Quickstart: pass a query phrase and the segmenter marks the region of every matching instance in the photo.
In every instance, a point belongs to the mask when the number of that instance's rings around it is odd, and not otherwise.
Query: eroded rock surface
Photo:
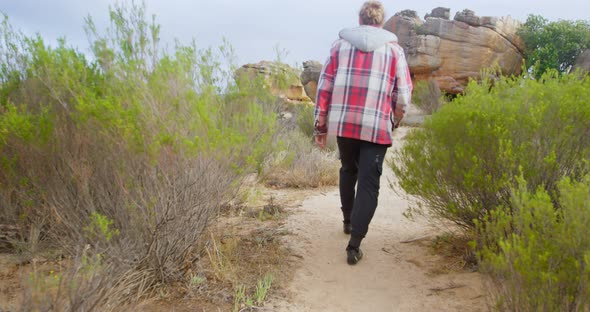
[[[523,59],[523,42],[516,33],[520,23],[510,17],[501,17],[477,16],[473,11],[465,10],[456,14],[453,20],[449,20],[450,12],[447,8],[435,8],[431,14],[427,14],[425,20],[420,19],[415,11],[407,10],[397,13],[386,22],[384,28],[395,33],[398,37],[399,42],[405,50],[409,65],[415,81],[435,79],[444,91],[455,94],[463,91],[470,78],[478,79],[482,69],[498,66],[502,73],[507,75],[520,73]]]
[[[315,99],[317,92],[317,85],[322,68],[323,65],[317,61],[310,60],[303,62],[303,70],[300,77],[303,86],[308,97],[315,101]]]
[[[239,77],[245,77],[248,79],[254,79],[261,76],[266,82],[266,87],[269,87],[273,95],[278,96],[293,101],[311,102],[311,100],[306,94],[299,78],[299,71],[286,64],[280,64],[276,62],[262,61],[254,64],[246,64],[236,70],[236,75]]]

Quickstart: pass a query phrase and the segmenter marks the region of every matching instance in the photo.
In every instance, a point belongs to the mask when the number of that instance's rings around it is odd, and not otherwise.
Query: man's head
[[[359,13],[359,23],[362,25],[369,25],[382,26],[384,22],[385,14],[384,8],[380,1],[366,1],[362,6]]]

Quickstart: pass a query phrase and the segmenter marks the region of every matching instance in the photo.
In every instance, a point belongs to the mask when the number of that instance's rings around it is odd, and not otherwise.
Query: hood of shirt
[[[353,28],[347,28],[340,31],[339,34],[340,38],[345,40],[361,51],[368,52],[374,51],[390,42],[397,42],[397,36],[391,32],[377,27],[367,25],[363,25]]]

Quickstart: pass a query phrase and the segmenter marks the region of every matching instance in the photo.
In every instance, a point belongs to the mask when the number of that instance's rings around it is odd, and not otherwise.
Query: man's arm
[[[315,124],[315,134],[316,142],[320,147],[324,147],[326,143],[327,127],[327,118],[329,107],[331,101],[334,83],[334,79],[338,65],[338,54],[339,44],[335,44],[331,49],[330,56],[327,60],[322,69],[318,83],[314,116]]]
[[[396,78],[396,84],[394,88],[395,92],[393,95],[397,97],[394,99],[396,106],[394,112],[394,117],[399,120],[403,118],[406,110],[408,106],[411,102],[411,98],[413,86],[409,69],[405,56],[403,49],[401,47],[397,46]]]

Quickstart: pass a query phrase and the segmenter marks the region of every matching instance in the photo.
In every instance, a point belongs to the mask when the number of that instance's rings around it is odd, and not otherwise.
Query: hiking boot
[[[362,258],[363,256],[363,254],[360,248],[356,248],[348,246],[346,250],[347,252],[347,263],[350,265],[354,265],[359,262]]]
[[[352,228],[352,227],[351,223],[343,223],[343,230],[344,234],[348,234],[347,235],[351,234]]]

